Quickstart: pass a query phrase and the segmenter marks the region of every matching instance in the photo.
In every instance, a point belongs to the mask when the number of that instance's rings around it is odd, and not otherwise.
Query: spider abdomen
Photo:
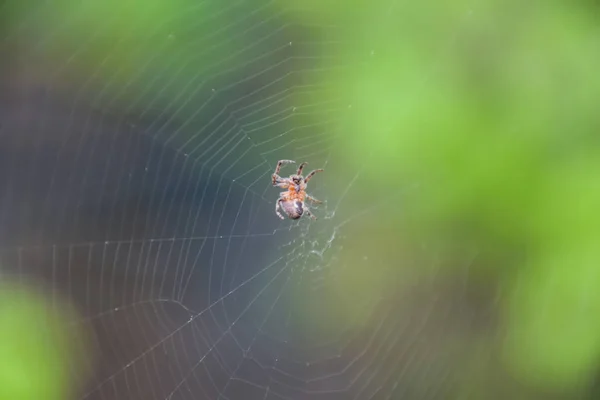
[[[283,202],[282,200],[281,205],[284,211],[289,217],[291,219],[299,219],[302,215],[304,211],[304,207],[302,202],[298,200],[288,200]]]

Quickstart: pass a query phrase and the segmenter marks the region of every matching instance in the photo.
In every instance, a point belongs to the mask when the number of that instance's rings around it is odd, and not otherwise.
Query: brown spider
[[[302,176],[302,171],[307,162],[303,162],[299,167],[295,175],[292,175],[288,178],[283,178],[279,176],[280,169],[285,164],[295,163],[295,161],[289,160],[279,160],[274,173],[272,176],[272,185],[288,190],[281,192],[277,201],[275,210],[277,214],[281,219],[286,219],[279,212],[280,206],[290,219],[299,219],[305,211],[312,219],[316,219],[305,204],[305,199],[309,200],[315,204],[319,204],[323,202],[308,195],[305,190],[309,181],[316,173],[324,171],[323,169],[317,169],[312,171],[305,177]]]

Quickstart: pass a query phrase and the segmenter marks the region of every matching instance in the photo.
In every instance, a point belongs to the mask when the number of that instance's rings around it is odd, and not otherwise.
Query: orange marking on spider
[[[285,212],[290,219],[299,219],[305,213],[313,219],[317,219],[305,204],[305,199],[317,204],[322,203],[322,201],[316,199],[306,193],[306,188],[309,181],[316,173],[325,171],[321,169],[312,170],[305,178],[302,174],[302,170],[308,164],[305,162],[301,163],[295,175],[291,175],[287,178],[283,178],[279,176],[282,165],[294,163],[296,161],[288,160],[280,160],[277,164],[275,171],[272,176],[272,185],[287,190],[281,193],[276,203],[275,213],[282,219],[286,219],[279,211],[280,207]]]

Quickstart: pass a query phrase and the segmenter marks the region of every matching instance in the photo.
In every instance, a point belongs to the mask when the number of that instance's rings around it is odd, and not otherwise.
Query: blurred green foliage
[[[50,311],[42,296],[32,293],[22,287],[10,286],[5,282],[0,289],[0,361],[0,398],[15,400],[62,400],[67,399],[72,388],[69,372],[69,362],[67,348],[68,326],[62,316]]]
[[[376,161],[366,165],[363,174],[369,176],[372,184],[388,188],[391,195],[417,181],[421,188],[406,198],[401,207],[389,207],[388,217],[406,224],[397,230],[416,232],[429,239],[472,248],[493,254],[497,262],[478,266],[504,285],[499,313],[501,335],[493,341],[506,368],[528,384],[573,395],[594,378],[600,358],[600,250],[600,216],[596,210],[600,201],[600,119],[597,108],[600,101],[600,27],[597,23],[597,4],[577,2],[455,1],[396,2],[391,8],[388,1],[355,2],[355,10],[339,2],[314,3],[311,7],[323,7],[323,19],[345,18],[354,24],[343,57],[360,67],[333,73],[329,78],[338,88],[337,92],[346,94],[352,109],[342,130],[349,136],[342,144],[337,161],[350,167],[370,153]]]

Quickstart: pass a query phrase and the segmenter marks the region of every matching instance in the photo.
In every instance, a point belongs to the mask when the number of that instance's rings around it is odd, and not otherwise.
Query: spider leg
[[[283,179],[279,175],[282,166],[286,164],[293,163],[295,163],[295,161],[289,160],[279,160],[277,164],[275,171],[272,175],[272,182],[273,186],[279,186],[279,185],[276,184],[281,183],[282,183]],[[282,186],[280,186],[280,187],[284,187]]]
[[[318,170],[314,170],[308,174],[306,178],[304,180],[305,183],[309,183],[308,182],[315,174],[319,172],[323,172],[325,170],[323,169],[316,169]]]
[[[303,164],[302,162],[298,168],[297,173],[297,175],[301,175],[303,168],[308,164],[307,162],[303,162]]]
[[[283,199],[281,198],[277,200],[276,203],[275,211],[279,218],[283,220],[285,219],[280,213],[279,211],[280,207],[280,203]]]
[[[308,215],[314,220],[318,219],[317,218],[309,209],[308,207],[304,207],[304,210],[307,214]]]
[[[306,195],[306,198],[315,204],[320,204],[324,202],[322,201],[321,201],[309,195]]]
[[[279,175],[273,174],[272,177],[272,184],[273,186],[277,186],[281,188],[287,189],[289,185],[289,179],[280,177]]]
[[[289,160],[281,160],[279,161],[278,161],[274,174],[275,175],[279,175],[280,171],[282,166],[286,164],[295,163],[295,161]]]

